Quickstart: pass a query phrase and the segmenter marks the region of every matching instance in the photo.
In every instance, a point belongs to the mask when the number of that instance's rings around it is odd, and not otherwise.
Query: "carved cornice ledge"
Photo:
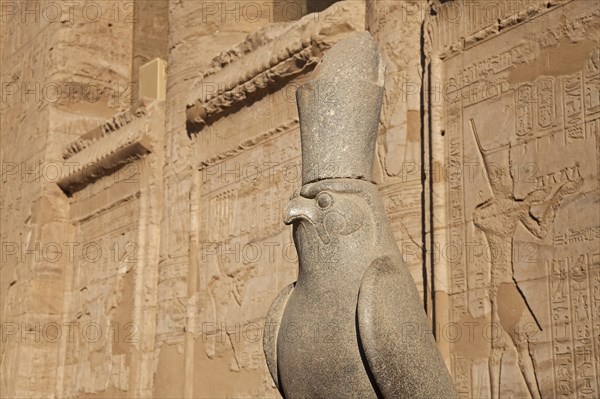
[[[146,116],[148,111],[146,107],[142,104],[117,114],[100,126],[89,131],[82,135],[65,147],[62,156],[64,160],[66,160],[93,144],[100,139],[114,132],[119,130],[130,123],[137,118]]]
[[[89,131],[67,146],[63,152],[63,157],[65,161],[65,169],[69,172],[56,183],[68,196],[82,189],[89,184],[112,173],[116,170],[139,157],[152,152],[153,148],[152,144],[154,140],[149,133],[154,126],[162,126],[164,115],[162,102],[156,102],[149,107],[144,106],[134,107],[129,110],[117,115],[99,127]]]
[[[449,45],[440,50],[438,55],[442,60],[453,56],[481,42],[497,35],[503,31],[531,20],[536,17],[574,0],[547,0],[545,3],[536,5],[532,4],[528,6],[522,11],[518,13],[498,20],[492,25],[487,26],[471,34],[461,38],[460,40]],[[433,10],[441,5],[438,3],[432,3]]]
[[[336,4],[335,15],[328,10],[318,13],[308,15],[293,23],[283,25],[275,24],[248,36],[243,43],[222,53],[212,61],[209,69],[198,83],[192,88],[187,113],[187,131],[190,135],[199,132],[205,126],[280,89],[296,77],[313,69],[321,58],[325,50],[352,32],[364,30],[364,3],[350,0]]]
[[[265,142],[270,138],[280,133],[286,132],[294,128],[299,126],[299,120],[295,118],[288,121],[283,124],[261,134],[253,137],[241,143],[236,147],[222,152],[212,157],[206,159],[200,162],[198,168],[201,171],[212,166],[241,153],[244,151],[261,144]]]

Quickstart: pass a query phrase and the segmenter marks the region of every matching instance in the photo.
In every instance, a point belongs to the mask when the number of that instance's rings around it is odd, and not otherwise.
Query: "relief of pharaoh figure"
[[[269,369],[282,397],[290,398],[457,398],[447,368],[437,348],[417,289],[398,248],[372,173],[385,70],[377,45],[368,32],[354,34],[338,43],[327,52],[314,73],[315,79],[301,86],[297,93],[302,145],[302,188],[292,195],[285,212],[285,223],[293,225],[293,236],[299,259],[298,280],[288,286],[277,296],[268,313],[265,326],[264,349]]]
[[[475,122],[472,118],[470,124],[479,152],[483,160],[484,170],[492,192],[492,197],[476,206],[473,215],[473,224],[484,233],[491,254],[490,285],[491,321],[500,334],[492,334],[489,364],[492,399],[500,398],[500,382],[502,358],[511,341],[516,349],[519,368],[532,398],[540,398],[541,394],[534,367],[530,338],[542,329],[540,324],[514,278],[513,263],[513,237],[518,225],[522,224],[536,239],[544,239],[553,223],[559,206],[564,198],[577,193],[583,184],[583,179],[576,164],[566,182],[562,183],[558,188],[549,186],[532,191],[523,199],[515,199],[513,192],[513,177],[510,171],[510,159],[505,159],[500,163],[490,162],[491,151],[483,149]],[[512,294],[505,292],[508,296],[519,299],[519,305],[511,304],[511,312],[499,312],[498,294],[501,286],[508,290],[513,290]],[[534,216],[533,207],[542,208],[541,216]],[[510,146],[502,149],[507,155],[510,151]],[[519,319],[517,323],[512,322],[515,318]],[[532,325],[536,330],[532,331]]]

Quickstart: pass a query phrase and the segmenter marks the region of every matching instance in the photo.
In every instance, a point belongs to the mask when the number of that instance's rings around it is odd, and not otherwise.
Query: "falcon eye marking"
[[[330,195],[326,193],[321,193],[317,198],[317,203],[320,208],[325,209],[329,207],[333,203],[333,199]]]

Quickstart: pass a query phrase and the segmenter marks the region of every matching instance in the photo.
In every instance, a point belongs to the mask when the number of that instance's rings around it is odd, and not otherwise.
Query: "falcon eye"
[[[323,209],[327,208],[331,205],[333,201],[332,197],[328,194],[327,193],[323,193],[318,196],[317,201],[318,206]]]

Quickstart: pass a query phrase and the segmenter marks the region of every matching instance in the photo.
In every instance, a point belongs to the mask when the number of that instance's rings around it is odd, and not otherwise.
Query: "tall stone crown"
[[[377,44],[368,31],[353,34],[334,45],[325,55],[313,73],[317,78],[301,86],[297,91],[296,95],[300,120],[302,152],[302,184],[330,178],[353,178],[372,181],[372,171],[377,133],[383,93],[385,67]]]

